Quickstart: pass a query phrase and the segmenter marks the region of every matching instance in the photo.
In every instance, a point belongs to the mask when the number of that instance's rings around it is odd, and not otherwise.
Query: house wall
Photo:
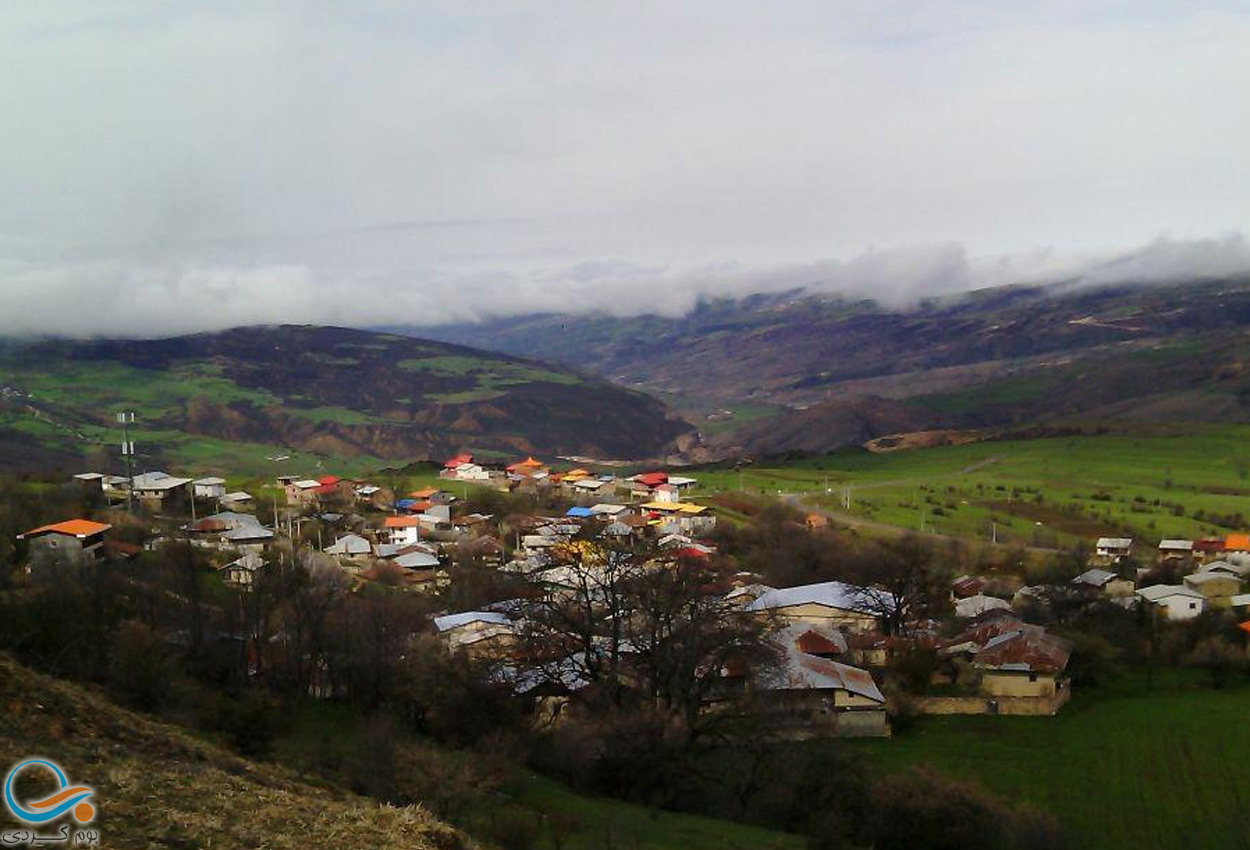
[[[1231,577],[1213,581],[1208,581],[1195,585],[1185,582],[1185,584],[1203,595],[1210,607],[1226,608],[1231,606],[1231,597],[1241,592],[1241,583],[1240,578]]]
[[[1135,586],[1134,582],[1123,579],[1116,579],[1107,583],[1103,590],[1106,595],[1114,598],[1132,596],[1135,591]]]
[[[1050,675],[1038,674],[1035,680],[1030,680],[1030,674],[998,671],[985,671],[982,676],[981,689],[986,695],[998,697],[1052,697],[1057,691],[1057,685],[1054,677]]]
[[[1158,603],[1158,607],[1164,612],[1167,619],[1177,621],[1192,619],[1200,615],[1205,607],[1201,601],[1181,596],[1168,598]]]
[[[790,623],[803,623],[821,626],[844,626],[851,631],[863,632],[868,631],[875,627],[875,618],[867,614],[814,603],[772,609],[772,613]]]
[[[1051,697],[1015,697],[965,696],[948,697],[920,696],[913,698],[913,706],[918,713],[936,715],[1054,715],[1070,699],[1071,687],[1064,687]]]
[[[785,736],[797,740],[828,736],[851,737],[882,737],[890,735],[884,706],[870,701],[865,707],[838,707],[839,695],[851,696],[842,691],[809,689],[790,691],[775,691],[758,694],[765,715],[775,728]]]

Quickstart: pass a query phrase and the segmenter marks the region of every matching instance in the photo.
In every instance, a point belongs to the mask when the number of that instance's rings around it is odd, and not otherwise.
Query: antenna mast
[[[135,443],[129,439],[128,426],[135,423],[135,412],[122,412],[115,415],[122,429],[122,436],[121,453],[125,463],[127,475],[127,511],[133,513],[133,464],[135,453]]]

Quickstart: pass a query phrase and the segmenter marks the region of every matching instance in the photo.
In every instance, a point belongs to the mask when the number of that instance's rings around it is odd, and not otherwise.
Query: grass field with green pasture
[[[1084,435],[1026,440],[995,441],[877,453],[853,450],[781,464],[760,463],[740,469],[699,469],[700,493],[745,489],[749,493],[806,495],[804,500],[842,511],[848,489],[851,514],[895,526],[988,540],[996,527],[999,541],[1062,547],[1108,534],[1126,534],[1145,540],[1173,537],[1193,538],[1244,529],[1250,518],[1250,426],[1194,426],[1187,435]]]
[[[972,779],[990,791],[1013,801],[1028,801],[1055,815],[1069,828],[1073,847],[1083,850],[1173,850],[1190,847],[1205,850],[1240,850],[1250,845],[1250,732],[1245,721],[1250,714],[1250,684],[1218,691],[1174,684],[1148,692],[1136,675],[1130,685],[1095,694],[1076,692],[1071,702],[1055,717],[924,717],[915,729],[891,739],[853,743],[874,764],[889,771],[924,765],[957,779]]]

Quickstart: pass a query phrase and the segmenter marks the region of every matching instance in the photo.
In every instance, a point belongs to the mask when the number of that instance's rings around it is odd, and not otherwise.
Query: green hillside
[[[0,346],[0,443],[15,447],[5,458],[9,466],[60,466],[120,440],[112,415],[119,410],[134,410],[139,420],[138,442],[154,459],[193,465],[206,459],[257,467],[257,459],[297,451],[338,460],[365,459],[373,465],[442,456],[465,448],[506,453],[574,454],[628,458],[661,455],[688,426],[669,417],[662,404],[647,396],[560,368],[441,343],[344,329],[286,326],[244,329],[159,340],[48,341]]]
[[[1227,425],[1105,434],[1081,434],[983,442],[875,453],[857,449],[788,462],[761,462],[738,471],[728,468],[701,469],[697,474],[704,488],[803,495],[803,501],[873,522],[908,529],[929,531],[988,541],[996,528],[999,541],[1062,546],[1108,534],[1126,533],[1144,540],[1224,534],[1250,526],[1250,426]],[[849,487],[850,508],[844,507]]]

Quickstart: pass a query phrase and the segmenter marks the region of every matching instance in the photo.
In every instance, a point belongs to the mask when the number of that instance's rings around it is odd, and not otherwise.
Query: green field
[[[887,525],[986,540],[996,531],[999,541],[1059,547],[1115,532],[1150,541],[1166,537],[1193,538],[1244,529],[1250,516],[1250,426],[1193,427],[1187,435],[1088,435],[1012,441],[998,441],[880,453],[846,451],[784,464],[697,471],[702,493],[743,489],[752,494],[804,494],[804,501],[841,511],[849,494],[849,514]]]
[[[1092,696],[1079,691],[1057,717],[938,717],[922,719],[917,729],[890,740],[854,743],[874,764],[891,771],[924,764],[959,779],[974,779],[988,790],[1014,801],[1028,801],[1056,815],[1070,830],[1073,847],[1088,850],[1173,850],[1188,847],[1216,850],[1250,847],[1250,776],[1245,767],[1250,760],[1250,733],[1245,722],[1250,710],[1250,685],[1220,691],[1179,687],[1147,693],[1137,679],[1136,687]]]
[[[563,843],[566,850],[598,850],[609,847],[633,848],[644,850],[799,850],[807,845],[800,837],[748,825],[693,815],[656,810],[608,798],[583,795],[541,775],[526,771],[517,778],[511,789],[517,802],[525,808],[543,812],[559,812],[576,817],[581,827]],[[549,835],[540,836],[539,847],[555,849]]]

